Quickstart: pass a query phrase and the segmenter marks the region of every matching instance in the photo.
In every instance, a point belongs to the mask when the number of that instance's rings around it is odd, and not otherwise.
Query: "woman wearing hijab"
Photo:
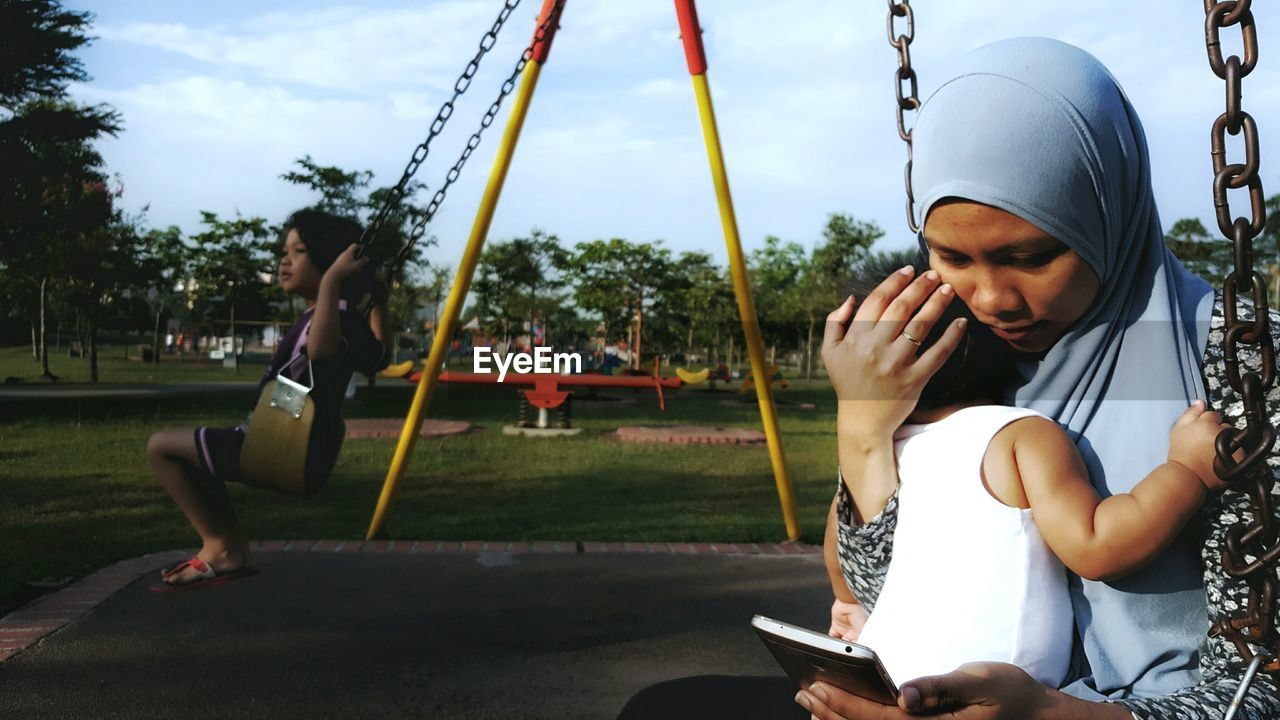
[[[894,275],[868,297],[848,301],[829,316],[823,354],[840,401],[838,426],[840,471],[856,493],[840,529],[855,546],[853,590],[865,607],[873,607],[888,565],[897,518],[892,436],[928,379],[902,329],[923,338],[930,328],[906,322],[945,282],[983,323],[1019,353],[1018,378],[1006,391],[1007,404],[1033,409],[1058,422],[1075,441],[1100,496],[1127,492],[1166,456],[1169,428],[1188,405],[1199,399],[1236,424],[1243,408],[1226,381],[1221,351],[1222,300],[1208,284],[1187,272],[1165,248],[1152,191],[1147,146],[1138,117],[1112,76],[1096,59],[1074,46],[1047,39],[1025,38],[988,45],[967,55],[921,109],[914,132],[913,192],[923,229],[919,241],[938,277]],[[1078,638],[1072,670],[1062,690],[1047,688],[1013,665],[979,662],[903,685],[899,707],[878,705],[821,683],[802,689],[795,700],[816,718],[883,719],[945,713],[953,718],[1134,718],[1145,720],[1221,718],[1243,675],[1240,659],[1224,637],[1206,637],[1209,626],[1241,604],[1247,589],[1224,576],[1218,549],[1228,526],[1247,513],[1247,497],[1230,489],[1208,502],[1203,543],[1192,532],[1181,535],[1154,562],[1116,582],[1088,581],[1071,575],[1069,587]],[[733,679],[692,702],[715,715],[747,698],[756,704],[769,690]],[[1280,718],[1280,696],[1269,677],[1258,677],[1237,718]],[[651,688],[636,698],[636,707],[661,708],[674,697],[695,698],[693,682],[675,692]],[[940,342],[954,348],[961,334],[949,331]],[[940,596],[965,589],[938,588]]]
[[[914,307],[940,283],[947,282],[980,320],[1018,351],[1020,380],[1006,390],[1008,404],[1030,408],[1058,421],[1074,439],[1100,495],[1126,492],[1166,456],[1168,429],[1191,401],[1206,400],[1233,422],[1241,416],[1218,356],[1222,322],[1221,300],[1209,285],[1184,269],[1165,247],[1152,192],[1148,152],[1140,121],[1115,80],[1095,58],[1072,46],[1046,39],[1019,39],[990,45],[970,53],[924,105],[914,132],[916,153],[913,185],[924,227],[919,242],[941,279],[886,287],[859,307],[857,320],[894,322],[904,306]],[[1140,718],[1216,717],[1228,704],[1241,671],[1226,639],[1206,637],[1210,622],[1225,614],[1225,582],[1216,551],[1207,551],[1203,576],[1195,534],[1183,534],[1159,559],[1117,582],[1069,579],[1079,641],[1078,675],[1058,693],[1026,693],[1043,707],[1071,708],[1066,696],[1092,701],[1116,701]],[[840,328],[854,313],[850,302],[830,317],[831,373],[845,381],[841,414],[859,412],[841,435],[841,468],[860,476],[882,472],[862,449],[876,447],[884,433],[861,390],[881,381],[875,366],[857,361],[878,338],[860,321],[846,334]],[[893,529],[897,512],[886,497],[865,499],[846,531],[869,547]],[[959,687],[982,687],[984,673],[1008,673],[1008,668],[976,667],[911,687],[918,707],[931,707]],[[1230,491],[1209,502],[1211,550],[1244,497]],[[1250,692],[1248,708],[1257,717],[1280,717],[1280,700],[1263,679]],[[882,576],[889,557],[859,552],[863,576]],[[892,381],[908,398],[915,376],[905,363]],[[815,694],[806,690],[799,700],[815,703],[817,717],[835,717]],[[1107,707],[1084,708],[1089,717],[1106,717]],[[1215,603],[1206,608],[1206,579]]]

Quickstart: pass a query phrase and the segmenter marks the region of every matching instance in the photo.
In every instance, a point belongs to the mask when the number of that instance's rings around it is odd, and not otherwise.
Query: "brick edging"
[[[482,541],[341,540],[253,541],[252,552],[308,552],[398,554],[458,554],[488,552],[571,554],[627,553],[632,554],[691,554],[785,556],[822,554],[821,546],[798,543],[769,543],[570,542],[535,541],[531,542]],[[186,549],[151,553],[118,562],[82,578],[71,585],[41,598],[0,618],[0,663],[72,623],[142,576],[190,557],[194,550]]]

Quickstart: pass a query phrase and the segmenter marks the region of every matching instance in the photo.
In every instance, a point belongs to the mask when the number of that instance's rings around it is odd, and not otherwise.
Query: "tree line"
[[[274,281],[276,228],[265,217],[225,217],[202,211],[199,231],[186,235],[179,227],[148,228],[145,213],[131,215],[119,207],[124,185],[110,173],[93,142],[121,133],[124,119],[109,105],[81,105],[69,97],[67,85],[88,79],[75,52],[89,42],[90,13],[66,10],[56,0],[0,0],[0,300],[0,343],[17,344],[29,333],[33,356],[47,378],[50,328],[71,329],[84,343],[93,381],[98,379],[98,344],[102,332],[150,330],[156,361],[163,331],[171,318],[204,334],[234,333],[236,321],[291,320],[300,309],[288,303]],[[729,273],[703,251],[673,252],[660,241],[636,242],[620,238],[590,240],[567,247],[553,234],[535,229],[526,236],[492,242],[483,254],[464,316],[492,336],[510,339],[539,325],[551,345],[574,346],[597,336],[630,342],[637,367],[641,352],[729,363],[742,349],[741,327]],[[747,258],[759,325],[771,354],[798,352],[806,372],[812,372],[821,320],[845,297],[850,278],[871,257],[883,230],[846,213],[832,213],[811,247],[769,236]],[[283,181],[307,187],[317,195],[313,207],[367,222],[387,198],[390,188],[372,186],[373,172],[322,165],[306,155],[279,176]],[[428,236],[391,281],[391,314],[405,330],[424,330],[415,320],[425,308],[437,319],[452,276],[446,268],[427,264],[423,252],[436,241]],[[1197,218],[1177,220],[1164,236],[1168,247],[1188,268],[1219,285],[1232,266],[1230,241],[1214,238]],[[374,262],[384,262],[404,245],[425,211],[417,199],[426,187],[414,183],[372,247]],[[1268,220],[1255,252],[1267,262],[1273,308],[1280,288],[1280,268],[1273,261],[1280,244],[1280,194],[1267,200]]]
[[[98,382],[98,348],[101,332],[152,330],[152,355],[158,362],[161,331],[171,317],[205,335],[227,328],[234,336],[236,320],[291,320],[297,312],[276,286],[274,244],[280,230],[263,217],[225,217],[202,211],[199,231],[186,236],[179,227],[147,228],[145,212],[131,216],[119,206],[124,184],[110,173],[93,142],[122,132],[122,116],[108,105],[82,105],[69,98],[67,84],[88,80],[82,64],[74,53],[89,42],[90,13],[67,10],[53,0],[0,0],[0,204],[0,341],[11,345],[29,328],[32,352],[46,378],[56,379],[48,365],[50,326],[71,329],[85,348],[92,381]],[[384,203],[390,188],[370,188],[373,173],[321,166],[307,156],[281,176],[284,181],[309,187],[319,195],[314,207],[365,222]],[[373,255],[377,262],[390,246],[398,251],[424,210],[415,202],[421,186],[412,186],[400,207],[388,217]],[[421,265],[427,239],[410,255],[407,270]],[[391,301],[414,302],[401,293]]]
[[[538,324],[544,328],[548,345],[579,348],[588,338],[603,337],[607,342],[626,341],[632,351],[633,368],[640,369],[642,354],[662,354],[686,361],[729,362],[743,350],[739,311],[728,269],[717,265],[708,253],[696,251],[673,252],[660,241],[635,242],[620,238],[590,240],[567,248],[557,236],[535,229],[527,236],[492,243],[482,254],[472,289],[474,300],[463,319],[474,319],[486,333],[507,341]],[[884,233],[878,226],[843,213],[832,213],[812,250],[772,236],[747,256],[750,283],[761,332],[772,353],[801,349],[807,366],[814,353],[818,324],[844,297],[850,277],[872,253],[872,246]]]

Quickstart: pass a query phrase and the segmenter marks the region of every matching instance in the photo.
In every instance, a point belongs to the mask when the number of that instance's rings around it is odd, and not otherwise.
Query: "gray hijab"
[[[1077,442],[1094,486],[1104,496],[1128,491],[1167,457],[1171,424],[1193,400],[1206,396],[1200,371],[1214,294],[1208,284],[1185,271],[1166,249],[1152,193],[1148,151],[1140,120],[1117,83],[1099,61],[1076,47],[1044,38],[1021,38],[988,45],[966,55],[922,107],[915,129],[914,193],[922,220],[937,201],[953,196],[997,207],[1028,221],[1069,246],[1087,262],[1101,281],[1098,295],[1083,317],[1040,359],[1020,361],[1021,378],[1006,399],[1057,420]],[[1198,681],[1198,652],[1208,627],[1197,542],[1186,533],[1151,564],[1120,580],[1106,583],[1070,578],[1072,599],[1086,666],[1066,692],[1091,699],[1167,694]]]

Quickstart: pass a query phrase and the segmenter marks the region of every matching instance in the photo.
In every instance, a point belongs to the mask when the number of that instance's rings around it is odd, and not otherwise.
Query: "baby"
[[[1180,416],[1171,431],[1168,461],[1151,471],[1131,492],[1100,499],[1076,447],[1061,426],[1032,410],[998,405],[1015,370],[1013,352],[955,300],[917,351],[926,351],[956,317],[970,317],[963,342],[923,389],[914,411],[893,435],[898,471],[899,519],[884,587],[870,616],[866,618],[849,588],[853,491],[842,478],[829,516],[825,554],[835,596],[831,634],[875,649],[895,683],[952,671],[965,662],[996,661],[1016,664],[1048,687],[1059,687],[1068,672],[1073,635],[1073,616],[1064,567],[1084,578],[1106,580],[1122,576],[1154,558],[1178,534],[1209,493],[1225,485],[1213,471],[1214,441],[1225,424],[1199,400]]]

